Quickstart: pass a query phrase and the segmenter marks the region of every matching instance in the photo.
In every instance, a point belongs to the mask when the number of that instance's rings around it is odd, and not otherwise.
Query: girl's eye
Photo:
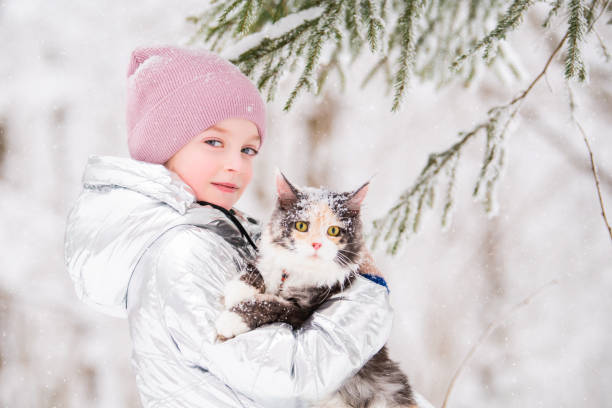
[[[301,221],[299,221],[295,223],[295,227],[298,231],[302,232],[306,232],[308,230],[308,226],[307,222]]]
[[[253,156],[257,154],[258,152],[258,151],[250,147],[245,147],[247,148],[243,148],[242,151],[243,152],[249,155]]]
[[[338,236],[340,233],[340,228],[337,226],[330,226],[327,231],[327,234],[331,236]]]
[[[209,139],[204,142],[212,146],[219,146],[214,144],[215,143],[219,143],[220,146],[222,144],[221,141],[213,139]]]

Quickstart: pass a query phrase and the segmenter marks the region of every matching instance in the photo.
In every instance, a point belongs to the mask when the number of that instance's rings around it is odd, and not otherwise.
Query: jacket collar
[[[91,155],[89,159],[82,180],[84,187],[102,188],[106,186],[117,186],[129,189],[151,197],[167,204],[183,215],[196,200],[193,190],[175,173],[169,170],[164,165],[144,162],[122,157]]]
[[[79,297],[94,308],[115,316],[125,316],[127,291],[132,273],[145,250],[164,232],[178,225],[194,225],[206,227],[216,232],[245,256],[252,256],[253,252],[243,239],[239,227],[229,220],[226,214],[209,205],[203,206],[195,202],[195,197],[191,189],[174,173],[162,166],[125,158],[106,156],[90,156],[83,178],[84,189],[68,215],[65,234],[65,261]],[[232,209],[232,215],[239,219],[255,242],[260,231],[258,224],[243,213]],[[139,194],[131,194],[132,190]]]

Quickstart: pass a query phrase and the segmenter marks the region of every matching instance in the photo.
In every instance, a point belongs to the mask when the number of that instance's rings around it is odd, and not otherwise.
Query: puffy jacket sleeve
[[[212,231],[194,226],[183,228],[166,238],[158,254],[156,282],[160,298],[161,313],[165,326],[181,357],[189,364],[211,372],[233,389],[244,394],[265,407],[296,407],[307,406],[307,401],[318,400],[338,389],[344,381],[361,368],[387,341],[392,327],[392,312],[386,288],[359,276],[351,287],[328,299],[299,330],[293,331],[288,324],[279,323],[263,326],[224,342],[217,342],[214,322],[222,309],[221,296],[226,280],[238,273],[239,264],[235,259],[235,250]]]

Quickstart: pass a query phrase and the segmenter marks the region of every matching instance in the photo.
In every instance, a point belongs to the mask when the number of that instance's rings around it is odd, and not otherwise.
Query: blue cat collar
[[[379,276],[370,274],[364,274],[366,273],[360,275],[386,288],[388,293],[390,293],[390,291],[384,278],[383,278]]]

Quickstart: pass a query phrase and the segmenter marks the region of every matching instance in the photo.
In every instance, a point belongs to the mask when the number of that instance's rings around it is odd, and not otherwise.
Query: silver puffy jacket
[[[309,403],[333,392],[383,346],[389,336],[392,323],[392,313],[386,288],[361,277],[347,290],[330,298],[300,330],[293,331],[289,325],[278,323],[264,326],[225,342],[217,342],[214,321],[222,309],[221,298],[226,281],[239,273],[246,260],[254,258],[255,252],[227,216],[215,208],[198,204],[190,188],[174,173],[162,166],[119,157],[90,156],[83,178],[83,190],[68,217],[65,238],[66,263],[78,296],[84,302],[108,314],[128,318],[133,346],[132,362],[142,403],[147,407],[307,407]],[[233,209],[235,216],[255,241],[260,235],[258,223]]]

